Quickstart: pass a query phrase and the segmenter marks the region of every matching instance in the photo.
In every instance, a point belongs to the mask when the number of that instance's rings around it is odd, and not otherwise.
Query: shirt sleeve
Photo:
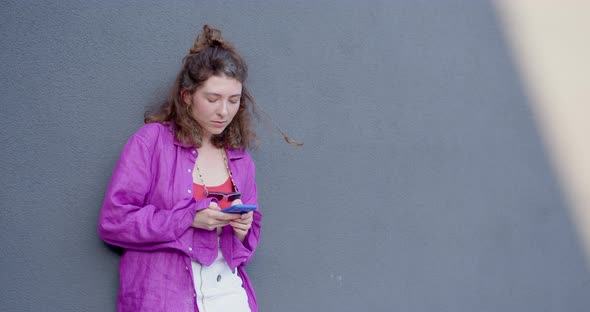
[[[176,203],[171,207],[160,207],[150,204],[144,204],[146,199],[149,195],[152,181],[152,153],[148,145],[139,136],[133,135],[126,144],[115,168],[106,192],[99,219],[98,234],[107,243],[129,249],[144,250],[152,250],[164,248],[182,248],[178,239],[189,230],[197,211],[207,208],[211,199],[196,201],[192,196]]]
[[[252,160],[248,157],[250,164],[247,171],[247,179],[244,187],[242,190],[242,202],[245,204],[256,205],[257,209],[253,213],[253,222],[245,238],[243,243],[234,235],[233,230],[229,225],[224,227],[220,240],[220,247],[228,264],[231,269],[241,266],[247,265],[251,260],[257,247],[260,237],[261,223],[262,215],[258,206],[258,200],[257,189],[255,179],[255,166]]]

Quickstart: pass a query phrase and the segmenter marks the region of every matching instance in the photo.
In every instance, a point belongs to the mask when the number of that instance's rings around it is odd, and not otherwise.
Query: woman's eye
[[[209,98],[208,100],[207,98],[208,102],[213,103],[217,101],[217,99],[213,99]]]

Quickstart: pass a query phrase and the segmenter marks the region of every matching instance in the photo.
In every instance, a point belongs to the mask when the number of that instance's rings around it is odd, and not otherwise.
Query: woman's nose
[[[223,101],[220,105],[217,110],[217,114],[221,116],[226,116],[228,112],[228,105],[226,101]]]

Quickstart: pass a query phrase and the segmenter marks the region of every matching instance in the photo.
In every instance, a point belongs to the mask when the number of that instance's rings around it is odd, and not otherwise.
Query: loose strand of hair
[[[269,114],[256,103],[252,96],[248,91],[242,96],[246,96],[248,101],[253,105],[251,109],[253,113],[257,120],[262,120],[267,126],[269,121],[271,126],[271,127],[278,131],[287,143],[292,146],[299,147],[304,145],[304,143],[300,141],[292,139],[278,126]],[[265,119],[261,118],[259,112],[261,112],[266,117]]]

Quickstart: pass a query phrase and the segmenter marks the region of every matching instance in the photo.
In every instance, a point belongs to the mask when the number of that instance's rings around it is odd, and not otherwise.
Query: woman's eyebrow
[[[205,95],[208,96],[213,96],[222,97],[222,95],[217,93],[211,92],[205,92]],[[241,93],[237,93],[239,94],[235,94],[228,97],[240,97],[241,95]]]

